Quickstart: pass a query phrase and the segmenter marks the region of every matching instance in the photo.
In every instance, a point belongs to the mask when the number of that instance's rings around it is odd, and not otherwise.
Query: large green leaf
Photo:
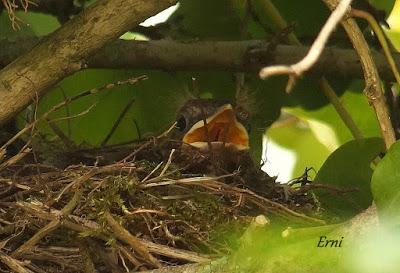
[[[381,217],[387,224],[399,226],[400,224],[400,170],[399,166],[400,158],[400,142],[398,141],[391,147],[383,159],[380,161],[375,170],[372,177],[372,191],[374,199]]]
[[[38,112],[39,116],[45,112],[57,103],[64,100],[64,96],[69,97],[90,89],[128,78],[141,75],[147,75],[149,79],[134,85],[126,85],[110,89],[75,101],[51,116],[51,118],[57,118],[76,115],[83,112],[93,106],[89,112],[71,120],[58,122],[57,125],[76,143],[87,143],[95,146],[102,142],[125,107],[132,100],[136,100],[128,111],[114,133],[109,143],[118,143],[138,138],[138,132],[135,127],[135,122],[142,136],[149,133],[156,134],[167,128],[173,122],[177,108],[185,102],[186,98],[179,81],[171,75],[162,72],[109,70],[86,70],[75,74],[65,79],[54,89],[41,99]],[[52,135],[53,133],[49,127],[44,124],[41,128],[42,132]]]
[[[290,229],[286,230],[288,237],[282,239],[282,233],[272,225],[262,228],[251,233],[246,231],[242,245],[230,257],[224,272],[232,272],[305,273],[317,272],[328,273],[337,273],[341,272],[352,273],[373,273],[377,272],[394,273],[400,272],[400,266],[399,262],[400,255],[398,248],[400,237],[398,233],[388,233],[381,229],[377,230],[370,220],[361,228],[362,232],[357,229],[338,225],[310,227],[312,228]],[[220,272],[221,265],[215,264],[215,271]],[[210,265],[207,272],[213,272],[213,265]],[[333,240],[325,246],[327,240]]]
[[[349,218],[367,208],[372,202],[372,196],[370,188],[370,183],[372,175],[371,163],[384,149],[382,140],[379,138],[368,138],[360,140],[353,140],[341,146],[333,153],[329,157],[325,162],[317,174],[314,183],[318,183],[335,186],[343,189],[356,187],[359,190],[355,192],[348,192],[344,194],[339,194],[338,192],[327,189],[319,190],[315,190],[323,207],[337,216],[343,218]]]

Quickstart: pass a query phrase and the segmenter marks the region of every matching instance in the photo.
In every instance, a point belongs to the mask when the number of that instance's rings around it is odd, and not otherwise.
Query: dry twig
[[[60,212],[57,218],[53,220],[48,224],[44,227],[39,230],[38,232],[22,245],[12,253],[12,257],[18,257],[29,250],[41,240],[45,236],[49,233],[58,228],[61,224],[61,218],[71,213],[77,205],[81,197],[82,191],[78,188],[75,192],[74,196]]]
[[[161,265],[159,261],[152,255],[150,253],[147,247],[140,242],[137,238],[124,228],[115,220],[109,212],[107,212],[103,215],[112,229],[115,236],[122,241],[123,241],[130,245],[137,252],[150,264],[157,268],[161,267]]]
[[[330,35],[345,14],[349,7],[352,0],[342,0],[335,10],[334,10],[325,24],[321,30],[318,36],[311,47],[307,55],[299,62],[295,64],[288,66],[275,66],[267,67],[263,68],[260,72],[260,76],[263,80],[273,75],[289,74],[289,81],[287,87],[287,91],[291,90],[295,82],[295,78],[300,76],[306,71],[310,69],[311,67],[318,59],[327,42]]]
[[[7,255],[2,252],[0,252],[0,260],[15,272],[20,273],[32,273],[34,272],[30,270],[26,268],[25,268],[22,262],[15,259]]]
[[[178,259],[191,262],[205,262],[210,260],[207,256],[198,254],[193,252],[169,247],[151,242],[147,240],[142,239],[138,239],[140,243],[146,246],[149,250],[152,253],[164,256]],[[100,229],[97,223],[89,220],[83,219],[79,217],[71,215],[61,223],[66,227],[70,229],[81,233],[86,232],[92,231],[93,232]],[[33,214],[41,219],[50,220],[55,220],[60,213],[60,211],[53,209],[50,210],[50,213],[46,212],[42,207],[29,203],[20,201],[16,203],[17,207],[22,209],[28,212]],[[104,241],[108,241],[108,237],[101,234],[96,235],[96,237]]]

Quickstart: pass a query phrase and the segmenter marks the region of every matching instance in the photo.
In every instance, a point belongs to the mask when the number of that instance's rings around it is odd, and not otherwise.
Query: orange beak
[[[183,142],[201,149],[208,147],[208,141],[213,145],[235,146],[234,147],[239,150],[244,150],[249,148],[249,139],[247,131],[241,123],[237,121],[235,113],[230,104],[225,104],[212,116],[206,119],[207,127],[205,125],[203,120],[199,121],[193,125],[191,129],[187,132],[183,138]]]

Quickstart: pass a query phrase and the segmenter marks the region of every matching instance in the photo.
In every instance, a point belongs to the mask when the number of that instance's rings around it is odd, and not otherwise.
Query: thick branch
[[[251,72],[256,72],[265,65],[282,64],[291,64],[303,58],[308,51],[308,47],[298,46],[278,45],[274,50],[268,49],[268,42],[255,40],[243,41],[206,41],[186,43],[168,40],[152,41],[129,41],[117,40],[104,48],[94,57],[89,59],[88,68],[158,69],[169,71],[208,69]],[[363,73],[357,53],[353,50],[326,47],[315,66],[309,72],[317,76],[326,75],[349,78],[363,78]],[[7,65],[19,56],[27,52],[38,42],[38,38],[33,38],[14,41],[0,40],[0,65]],[[390,81],[395,80],[383,55],[373,50],[372,55],[383,79]],[[400,67],[400,54],[395,54],[395,61]]]
[[[36,98],[41,96],[53,85],[66,76],[75,72],[85,67],[86,59],[100,49],[106,44],[149,17],[174,4],[178,0],[99,0],[64,25],[59,29],[43,40],[28,53],[9,65],[0,72],[0,124],[3,124]]]

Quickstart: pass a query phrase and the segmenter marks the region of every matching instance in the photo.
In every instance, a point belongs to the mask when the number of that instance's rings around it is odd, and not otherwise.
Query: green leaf
[[[380,133],[379,126],[374,111],[361,91],[363,87],[363,82],[356,80],[358,81],[353,81],[344,94],[340,98],[343,105],[347,110],[365,137],[379,137]],[[328,104],[318,109],[306,109],[298,107],[286,108],[289,113],[298,117],[304,120],[318,120],[332,127],[332,128],[336,134],[340,144],[345,143],[353,138],[349,130],[345,125],[332,105]],[[321,91],[313,89],[315,90],[309,90],[310,93],[316,93]]]
[[[388,14],[391,11],[395,2],[395,0],[369,0],[369,1],[375,8],[386,11]]]
[[[358,188],[358,192],[348,192],[341,195],[328,189],[318,190],[314,191],[318,195],[323,208],[341,218],[347,219],[367,208],[372,202],[372,196],[370,188],[370,183],[373,171],[370,166],[371,162],[384,150],[383,141],[379,138],[368,138],[361,140],[353,140],[343,145],[330,155],[323,165],[315,178],[314,183],[329,184],[343,189],[348,188]]]
[[[352,229],[345,225],[318,226],[309,228],[289,228],[280,233],[272,224],[264,229],[251,232],[246,231],[245,235],[246,241],[242,239],[238,249],[229,256],[228,264],[229,268],[225,268],[224,272],[232,272],[307,273],[313,272],[334,273],[344,272],[349,273],[373,273],[377,272],[394,273],[400,272],[400,266],[399,262],[400,254],[398,247],[400,240],[399,233],[389,233],[382,229],[376,229],[367,222],[362,228],[362,232],[357,232],[358,229]],[[337,242],[330,243],[325,247],[327,240],[337,240]],[[215,271],[219,272],[221,265],[215,265]],[[283,233],[289,234],[287,238],[282,238]],[[213,272],[213,264],[211,270],[206,272]]]
[[[384,28],[386,34],[392,44],[393,44],[397,51],[399,51],[400,49],[400,17],[399,13],[400,9],[400,1],[398,0],[395,3],[391,12],[387,19],[388,24],[390,25],[390,29],[386,28]]]
[[[240,16],[234,9],[235,7],[232,0],[205,0],[201,1],[193,0],[182,0],[177,11],[172,15],[169,21],[177,22],[177,24],[180,28],[175,35],[179,36],[181,38],[192,38],[196,37],[201,38],[238,39],[240,36]]]
[[[186,101],[182,91],[182,87],[175,77],[162,72],[109,70],[90,69],[82,71],[64,79],[61,83],[40,100],[38,115],[40,116],[53,106],[68,97],[74,96],[84,91],[118,81],[141,75],[147,75],[149,79],[133,85],[125,85],[100,92],[75,101],[66,107],[51,115],[51,119],[77,115],[93,107],[88,113],[69,120],[56,123],[64,132],[69,137],[78,144],[83,143],[94,145],[101,143],[109,132],[128,102],[134,99],[135,101],[122,120],[109,142],[110,144],[123,142],[138,138],[138,133],[135,127],[136,123],[142,135],[151,133],[158,134],[172,124],[177,108]],[[45,124],[39,127],[44,134],[53,135],[52,130]]]
[[[385,32],[387,36],[397,51],[400,51],[400,32],[398,30],[386,29]]]
[[[276,1],[271,1],[279,11],[284,19],[290,24],[294,24],[295,28],[295,33],[300,37],[315,37],[319,32],[329,13],[329,11],[322,1],[314,0],[307,0],[307,7],[305,10],[303,1],[283,0],[274,0]],[[253,0],[254,10],[261,21],[265,24],[271,26],[272,29],[276,29],[276,25],[268,14],[268,11],[264,9],[265,6],[263,2],[264,0]]]
[[[21,12],[21,11],[16,13],[16,14],[24,23],[24,25],[29,26],[35,34],[37,36],[42,36],[47,35],[51,33],[59,27],[60,27],[60,24],[54,16],[39,13],[33,12]]]
[[[0,13],[0,39],[6,38],[12,40],[18,39],[19,38],[30,37],[34,36],[34,32],[29,25],[18,22],[20,24],[18,24],[20,28],[19,30],[15,30],[12,28],[12,24],[10,20],[6,11],[4,11]]]
[[[371,185],[374,199],[381,217],[387,224],[399,226],[400,222],[400,216],[399,212],[400,208],[400,170],[399,166],[400,160],[400,142],[398,141],[394,144],[393,144],[387,153],[377,166],[373,174]]]

